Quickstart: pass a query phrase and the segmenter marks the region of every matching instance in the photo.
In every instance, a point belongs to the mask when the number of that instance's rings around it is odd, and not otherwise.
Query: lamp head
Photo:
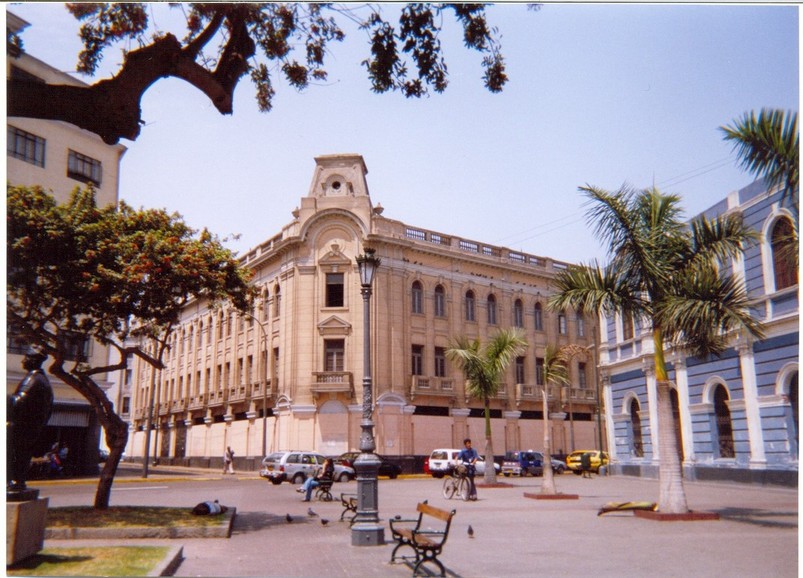
[[[371,287],[374,275],[381,262],[379,258],[375,256],[375,249],[366,247],[363,254],[356,257],[356,259],[359,269],[361,287]]]

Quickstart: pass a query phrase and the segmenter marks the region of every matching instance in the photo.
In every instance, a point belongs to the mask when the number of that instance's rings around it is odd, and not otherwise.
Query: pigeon
[[[469,538],[474,538],[474,531],[472,526],[470,524],[467,531]]]
[[[287,523],[292,523],[293,519],[293,518],[288,512],[285,517]]]
[[[320,523],[321,521],[321,525],[326,526],[329,522],[329,520],[324,518],[321,518]]]
[[[400,520],[401,519],[401,515],[398,515],[398,513],[395,517],[396,520]]]
[[[313,517],[318,516],[318,514],[311,508],[309,508],[307,514],[308,512],[308,516]]]

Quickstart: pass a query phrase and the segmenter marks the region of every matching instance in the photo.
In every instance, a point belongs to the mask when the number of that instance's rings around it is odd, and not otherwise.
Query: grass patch
[[[163,560],[169,551],[169,547],[153,546],[114,546],[116,547],[47,548],[6,570],[8,576],[146,576]]]
[[[197,527],[216,526],[221,523],[222,516],[200,516],[192,515],[190,508],[159,507],[147,506],[124,506],[110,507],[104,510],[98,510],[87,506],[48,508],[46,524],[48,528],[88,528],[111,527],[123,528],[128,527]]]

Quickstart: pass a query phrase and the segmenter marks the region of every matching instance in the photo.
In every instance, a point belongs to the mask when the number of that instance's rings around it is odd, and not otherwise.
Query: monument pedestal
[[[36,498],[24,501],[7,501],[6,535],[7,543],[7,565],[15,564],[37,553],[43,548],[44,540],[47,510],[49,498]]]

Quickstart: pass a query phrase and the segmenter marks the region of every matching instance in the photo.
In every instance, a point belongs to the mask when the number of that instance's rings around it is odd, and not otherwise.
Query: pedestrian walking
[[[587,452],[582,454],[581,459],[581,469],[583,473],[582,477],[591,479],[591,454]]]
[[[223,462],[224,460],[223,474],[234,474],[233,463],[234,452],[228,445],[224,454]]]

